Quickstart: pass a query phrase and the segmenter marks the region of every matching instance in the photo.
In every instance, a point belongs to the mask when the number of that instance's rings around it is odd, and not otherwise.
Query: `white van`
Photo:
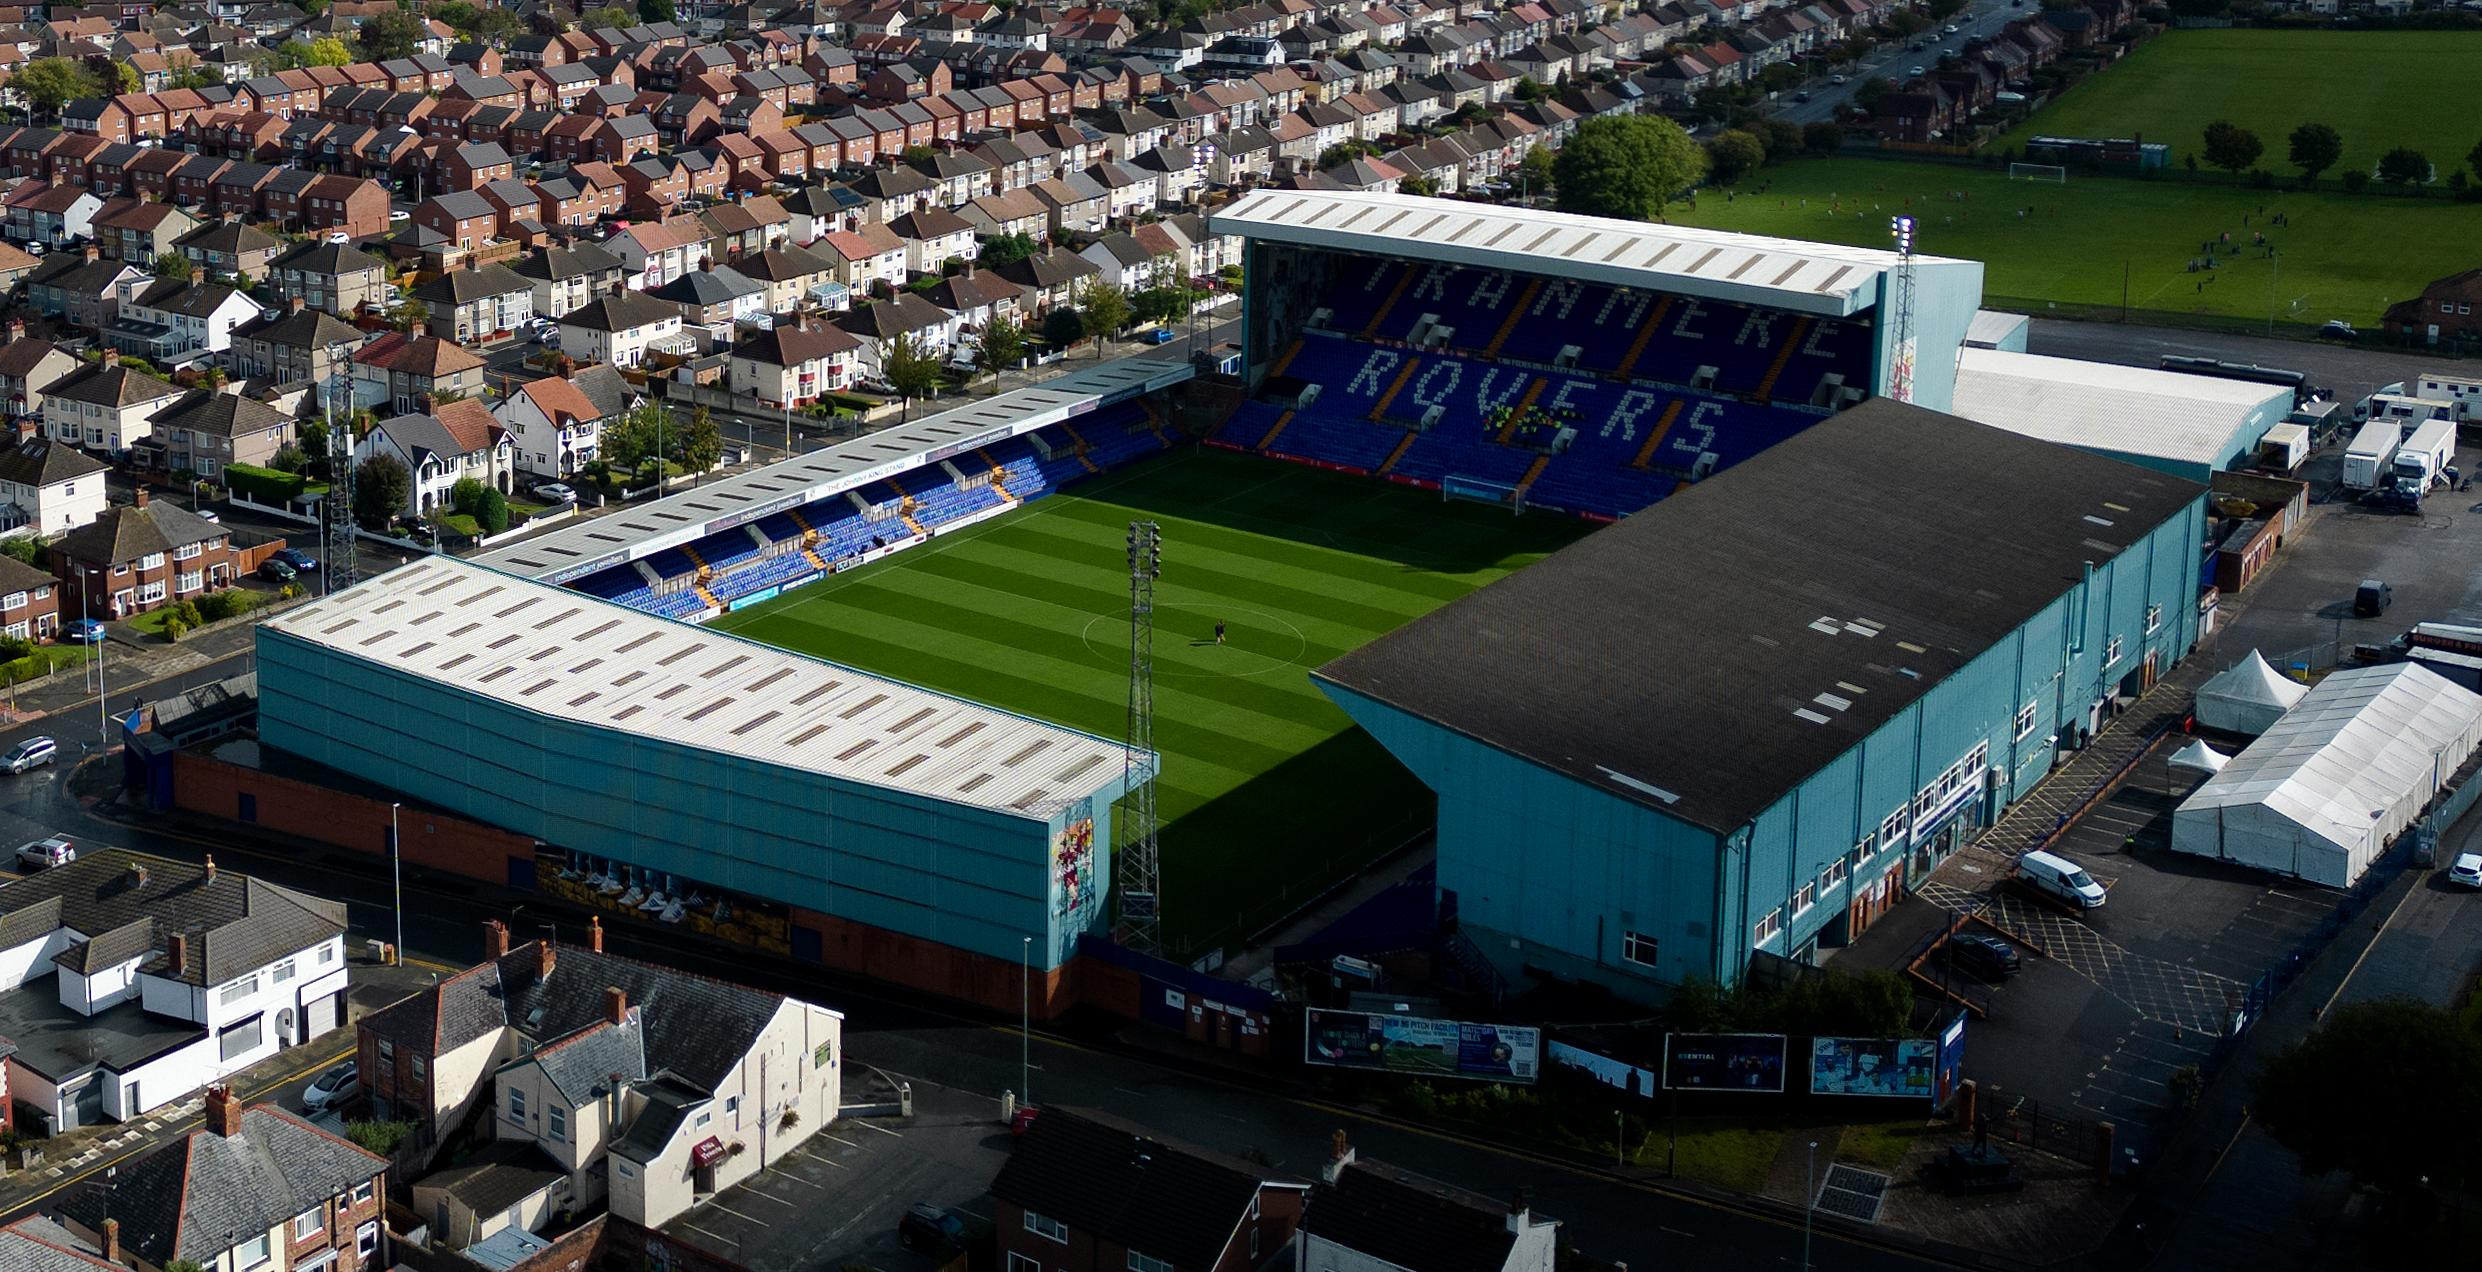
[[[2017,863],[2017,878],[2029,888],[2081,909],[2098,909],[2106,903],[2105,890],[2083,869],[2067,858],[2046,851],[2036,850],[2025,854]]]

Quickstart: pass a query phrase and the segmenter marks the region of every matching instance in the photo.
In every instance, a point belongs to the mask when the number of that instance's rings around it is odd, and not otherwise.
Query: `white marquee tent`
[[[2307,687],[2276,672],[2260,653],[2254,650],[2244,660],[2207,681],[2197,692],[2195,706],[2198,723],[2206,728],[2254,736],[2265,732],[2309,692]]]
[[[2174,814],[2173,849],[2234,862],[2335,887],[2350,887],[2391,839],[2411,826],[2438,787],[2482,744],[2482,698],[2415,664],[2401,663],[2334,672],[2182,804]]]
[[[2209,774],[2217,773],[2230,764],[2231,757],[2214,749],[2201,740],[2193,740],[2167,760],[2167,766],[2174,769],[2180,769]]]

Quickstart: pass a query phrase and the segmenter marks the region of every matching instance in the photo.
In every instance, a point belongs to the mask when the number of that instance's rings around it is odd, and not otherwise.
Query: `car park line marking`
[[[893,1138],[904,1138],[901,1134],[875,1125],[867,1121],[857,1120],[853,1124]]]
[[[710,1201],[710,1208],[732,1216],[745,1222],[764,1227],[771,1226],[765,1222],[725,1206],[719,1201]]]
[[[799,1209],[798,1205],[791,1201],[775,1197],[764,1192],[755,1186],[757,1181],[753,1179],[752,1186],[747,1191],[747,1195],[772,1202],[790,1208]],[[767,1177],[762,1174],[761,1179]]]
[[[825,1187],[779,1168],[779,1172],[783,1178],[791,1182],[820,1191],[825,1192]],[[844,1168],[840,1165],[824,1158],[813,1158],[840,1169]]]
[[[698,1232],[720,1243],[731,1242],[738,1249],[738,1243],[735,1239],[723,1236],[705,1228],[690,1220],[682,1220],[682,1226]]]
[[[833,1134],[823,1131],[819,1133],[819,1138],[827,1139],[854,1149],[859,1150],[861,1145],[853,1141],[847,1140]]]

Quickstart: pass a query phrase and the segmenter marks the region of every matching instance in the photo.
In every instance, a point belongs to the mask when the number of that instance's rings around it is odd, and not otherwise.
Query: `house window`
[[[1888,815],[1881,824],[1878,837],[1882,849],[1891,846],[1903,836],[1908,824],[1909,807],[1900,806],[1897,810]]]
[[[351,1193],[351,1205],[358,1206],[368,1203],[372,1199],[374,1192],[373,1184],[367,1180],[356,1185]]]
[[[1793,913],[1796,918],[1814,906],[1816,897],[1816,883],[1804,883],[1794,894],[1792,903]]]
[[[365,1265],[378,1254],[380,1240],[378,1222],[365,1222],[356,1231],[356,1251]],[[368,1185],[364,1185],[356,1190],[358,1196],[368,1191]]]
[[[1029,1210],[1023,1213],[1023,1224],[1026,1230],[1055,1242],[1066,1243],[1066,1232],[1065,1225],[1058,1221]]]
[[[1625,931],[1623,937],[1621,955],[1625,961],[1649,968],[1656,967],[1658,963],[1659,943],[1657,938],[1633,931]]]
[[[265,1232],[239,1242],[232,1247],[234,1266],[245,1271],[267,1265],[271,1260],[271,1247],[269,1239]]]
[[[522,1089],[512,1088],[509,1093],[508,1112],[510,1119],[514,1122],[521,1124],[526,1123],[526,1103],[525,1094]]]
[[[139,560],[139,569],[157,569],[162,567],[164,563],[164,553],[148,553]]]
[[[294,978],[296,974],[295,962],[291,957],[277,962],[272,969],[272,975],[275,983],[282,984]]]
[[[173,557],[176,561],[185,561],[194,559],[201,555],[202,549],[197,543],[181,545],[174,550]]]
[[[377,1059],[381,1070],[393,1068],[394,1054],[394,1048],[392,1042],[385,1038],[377,1040],[376,1049]]]
[[[1173,1265],[1168,1261],[1145,1255],[1132,1250],[1128,1253],[1127,1260],[1128,1272],[1173,1272]]]
[[[2035,703],[2028,701],[2016,714],[2014,720],[2014,739],[2021,741],[2032,733],[2036,727],[2037,707]]]
[[[304,1240],[321,1231],[324,1225],[324,1217],[321,1209],[313,1209],[296,1216],[293,1225],[293,1239],[297,1241]]]
[[[424,1057],[417,1054],[409,1057],[411,1081],[416,1084],[421,1084],[427,1080],[427,1063]]]
[[[224,986],[219,992],[218,1005],[229,1005],[255,994],[259,987],[258,977],[255,972],[248,976]]]
[[[0,609],[16,609],[24,607],[28,602],[28,594],[21,591],[8,594],[5,598],[0,598]]]
[[[1758,921],[1754,928],[1753,937],[1753,945],[1762,947],[1781,934],[1781,912],[1780,908],[1770,911]]]
[[[262,1039],[262,1016],[254,1015],[220,1031],[218,1035],[219,1055],[223,1061],[230,1062],[258,1048]]]
[[[1008,1253],[1007,1272],[1042,1272],[1043,1266],[1040,1261],[1020,1253],[1012,1251]]]
[[[546,1105],[547,1131],[549,1138],[555,1141],[566,1141],[566,1111],[556,1105]]]

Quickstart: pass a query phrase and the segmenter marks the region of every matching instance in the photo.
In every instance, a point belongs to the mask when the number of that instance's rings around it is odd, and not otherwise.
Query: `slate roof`
[[[67,445],[36,437],[0,453],[0,481],[38,487],[47,486],[107,470],[109,466]]]
[[[757,333],[732,351],[734,355],[765,365],[790,367],[860,348],[860,341],[841,329],[826,325],[805,327],[789,323],[780,323],[772,329]]]
[[[258,318],[235,329],[236,338],[260,340],[284,347],[304,349],[324,348],[341,345],[349,349],[358,348],[366,334],[362,330],[324,311],[305,307],[297,312],[286,311],[273,318]]]
[[[637,392],[614,366],[598,363],[571,371],[569,382],[593,404],[600,416],[613,417],[625,412]]]
[[[1264,1183],[1298,1186],[1268,1179],[1248,1163],[1197,1147],[1160,1139],[1131,1124],[1088,1110],[1047,1106],[1018,1141],[989,1191],[1001,1200],[1041,1214],[1089,1236],[1182,1267],[1215,1267]]]
[[[628,331],[680,317],[679,306],[640,292],[624,291],[620,294],[602,296],[558,318],[562,325],[606,332]]]
[[[854,335],[885,339],[906,333],[923,331],[949,322],[953,316],[911,291],[900,291],[891,298],[836,316],[835,325]]]
[[[242,1111],[240,1133],[230,1139],[201,1128],[131,1164],[119,1166],[115,1180],[85,1188],[60,1206],[61,1213],[90,1228],[98,1228],[107,1211],[119,1221],[124,1248],[156,1267],[178,1258],[210,1265],[233,1243],[233,1234],[263,1232],[375,1178],[385,1170],[387,1161],[276,1108],[260,1104]]]
[[[639,1162],[652,1162],[661,1155],[691,1111],[711,1100],[711,1095],[665,1075],[637,1088],[647,1101],[625,1132],[613,1141],[611,1151]]]
[[[416,297],[430,303],[457,305],[515,292],[529,292],[531,287],[527,279],[507,266],[495,263],[474,268],[449,271],[423,284],[413,293]]]
[[[1311,1191],[1301,1230],[1389,1264],[1431,1272],[1501,1272],[1515,1238],[1507,1227],[1507,1207],[1426,1178],[1374,1163],[1356,1161],[1342,1169],[1333,1183],[1321,1183]]]
[[[177,396],[181,391],[177,386],[133,368],[99,362],[89,363],[65,376],[44,392],[48,396],[76,402],[120,407]]]
[[[593,276],[623,269],[623,263],[617,255],[595,243],[581,242],[571,246],[554,246],[529,254],[513,268],[522,277],[550,282],[583,276]]]
[[[1871,399],[1766,450],[1316,670],[1314,677],[1613,795],[1723,835],[1758,815],[2072,589],[2088,567],[2114,559],[2202,496],[2202,485],[1887,399]]]
[[[165,949],[165,937],[176,931],[189,934],[186,964],[176,972],[160,954],[143,967],[148,973],[210,987],[342,934],[345,907],[224,870],[209,881],[201,865],[147,858],[143,880],[136,871],[141,859],[118,849],[99,849],[63,865],[0,886],[0,938],[20,940],[65,926],[83,934],[108,934],[140,920],[153,923],[151,949]]]
[[[273,259],[270,264],[271,269],[288,269],[328,276],[333,276],[370,270],[384,270],[384,263],[370,254],[352,246],[314,242],[299,246]]]
[[[496,1216],[566,1176],[544,1150],[530,1141],[497,1140],[459,1164],[417,1180],[417,1187],[440,1189],[480,1216]]]
[[[712,269],[692,271],[645,293],[660,300],[701,307],[725,304],[742,297],[766,294],[766,287],[728,266],[718,266]]]
[[[182,545],[207,542],[225,537],[228,532],[220,525],[203,520],[190,511],[160,502],[151,502],[145,506],[125,505],[111,507],[94,520],[53,542],[52,552],[67,559],[98,566],[128,562],[152,553],[169,552]]]
[[[15,1272],[126,1272],[117,1265],[106,1262],[92,1252],[89,1244],[47,1218],[33,1217],[0,1230],[0,1267]]]
[[[237,394],[200,389],[169,407],[153,421],[157,429],[185,429],[214,436],[233,437],[286,426],[291,419],[268,404]]]
[[[510,1067],[531,1062],[538,1065],[551,1084],[575,1107],[609,1090],[616,1075],[624,1085],[646,1078],[643,1018],[634,1014],[628,1022],[617,1026],[604,1019],[570,1036],[545,1045],[528,1058],[513,1062]]]
[[[238,221],[217,221],[203,225],[177,240],[177,245],[186,248],[195,248],[203,252],[239,253],[265,250],[282,247],[282,241],[248,224]]]
[[[621,988],[639,1017],[646,1073],[668,1071],[709,1092],[745,1057],[785,999],[780,996],[576,946],[558,945],[549,977],[538,976],[539,942],[523,945],[364,1018],[363,1026],[430,1057],[446,1053],[504,1026],[540,1043],[565,1038],[605,1019],[604,989]]]

